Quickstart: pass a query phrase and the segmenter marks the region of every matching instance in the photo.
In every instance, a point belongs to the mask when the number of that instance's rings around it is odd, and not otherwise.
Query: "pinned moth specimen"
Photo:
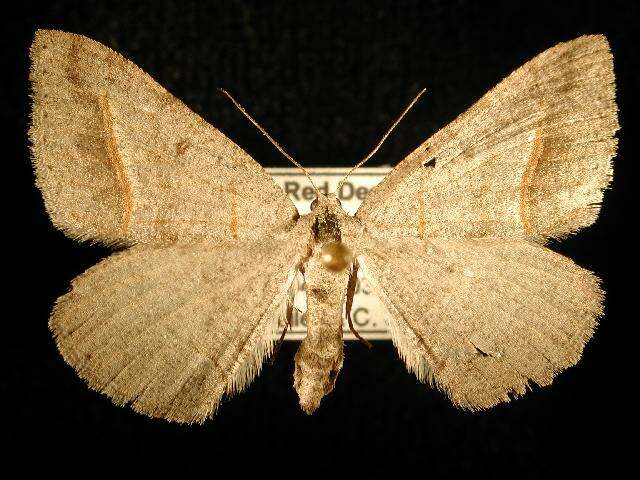
[[[424,142],[374,188],[354,216],[346,215],[335,195],[318,192],[310,214],[300,216],[291,201],[257,162],[131,63],[109,48],[82,36],[56,31],[38,31],[31,49],[33,108],[30,135],[36,180],[53,223],[71,238],[124,248],[73,279],[70,291],[56,301],[49,323],[61,355],[93,389],[148,416],[186,423],[202,422],[213,414],[224,395],[246,388],[273,350],[273,335],[280,318],[290,319],[296,275],[305,275],[307,335],[295,356],[294,384],[302,409],[311,414],[333,387],[343,363],[343,316],[349,316],[357,270],[361,270],[390,313],[389,330],[402,359],[418,379],[442,390],[459,408],[481,410],[525,393],[532,384],[549,385],[556,374],[577,362],[601,315],[603,296],[597,276],[544,246],[549,239],[561,239],[595,222],[611,174],[618,126],[612,58],[606,38],[600,35],[584,36],[546,50],[507,77],[458,118]]]

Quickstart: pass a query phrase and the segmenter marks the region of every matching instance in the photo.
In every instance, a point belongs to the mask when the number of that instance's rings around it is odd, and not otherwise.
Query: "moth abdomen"
[[[322,252],[325,245],[315,244],[313,253],[306,264],[305,271],[305,281],[307,290],[307,310],[306,314],[307,334],[295,356],[294,386],[298,394],[301,408],[309,414],[317,409],[323,397],[332,390],[343,362],[343,334],[342,329],[343,309],[350,271],[348,268],[333,270],[326,267],[322,260]]]

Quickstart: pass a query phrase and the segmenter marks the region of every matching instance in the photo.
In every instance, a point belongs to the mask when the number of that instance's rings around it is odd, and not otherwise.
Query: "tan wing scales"
[[[147,415],[185,423],[202,422],[214,412],[224,393],[232,393],[246,386],[260,370],[263,358],[271,352],[272,335],[290,294],[289,289],[306,240],[300,234],[298,238],[287,236],[264,241],[214,245],[207,243],[162,248],[136,247],[111,256],[75,279],[70,292],[58,300],[50,322],[59,349],[65,359],[92,388],[109,396],[118,404],[130,404],[134,410]]]
[[[37,185],[41,189],[47,209],[55,225],[74,238],[110,244],[125,243],[163,244],[209,240],[255,239],[291,227],[297,215],[294,205],[266,172],[239,147],[189,109],[136,66],[112,50],[83,36],[57,31],[39,30],[31,49],[31,79],[33,91],[32,126],[30,132]]]
[[[597,277],[576,265],[570,260],[543,247],[516,240],[492,239],[432,239],[425,241],[413,239],[387,241],[370,237],[364,244],[359,262],[376,293],[386,305],[391,315],[390,328],[394,342],[408,367],[421,380],[436,384],[459,406],[473,410],[487,408],[525,392],[531,382],[547,386],[557,373],[575,364],[579,359],[585,344],[591,336],[601,313],[602,292]]]
[[[603,35],[581,37],[549,49],[519,68],[485,95],[467,111],[428,140],[398,165],[367,197],[357,214],[373,234],[385,237],[419,237],[473,238],[477,237],[530,238],[543,242],[548,238],[561,238],[593,223],[598,215],[603,190],[609,184],[612,172],[610,161],[616,150],[615,133],[618,127],[612,58],[607,41]]]

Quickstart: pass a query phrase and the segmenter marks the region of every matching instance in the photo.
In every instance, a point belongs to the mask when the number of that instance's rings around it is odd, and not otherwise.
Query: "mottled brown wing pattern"
[[[76,278],[69,293],[58,300],[50,320],[50,326],[63,357],[92,388],[107,395],[117,404],[128,404],[139,413],[183,423],[202,422],[213,413],[225,393],[231,394],[247,385],[260,370],[263,359],[271,352],[273,333],[291,294],[290,289],[306,240],[288,235],[268,240],[221,244],[202,243],[194,245],[159,247],[136,246],[111,256]]]
[[[30,134],[37,185],[42,192],[46,207],[55,225],[73,238],[109,244],[145,243],[154,245],[205,240],[257,239],[267,234],[291,227],[298,214],[293,204],[265,171],[239,147],[189,109],[136,66],[112,50],[83,36],[57,31],[39,30],[31,49],[31,73],[33,108]],[[261,215],[254,215],[259,206]]]
[[[454,403],[466,409],[476,410],[489,407],[525,392],[532,382],[539,385],[548,385],[557,373],[576,363],[593,332],[601,311],[602,292],[597,277],[566,258],[546,248],[525,241],[489,238],[479,239],[382,240],[369,237],[363,244],[360,262],[376,293],[387,307],[390,314],[389,326],[394,342],[407,366],[420,380],[434,384],[449,395]]]
[[[582,36],[572,41],[560,44],[540,54],[507,77],[458,118],[434,135],[399,164],[369,195],[357,213],[373,234],[400,237],[418,237],[474,238],[479,237],[530,238],[543,243],[547,238],[562,238],[594,222],[598,215],[603,190],[609,184],[612,172],[611,161],[616,149],[615,133],[618,127],[612,57],[605,36]]]

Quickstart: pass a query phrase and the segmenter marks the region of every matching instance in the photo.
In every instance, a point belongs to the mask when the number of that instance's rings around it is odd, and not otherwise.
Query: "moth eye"
[[[312,211],[313,210],[314,210],[317,205],[318,201],[317,197],[316,199],[313,200],[310,207]]]

